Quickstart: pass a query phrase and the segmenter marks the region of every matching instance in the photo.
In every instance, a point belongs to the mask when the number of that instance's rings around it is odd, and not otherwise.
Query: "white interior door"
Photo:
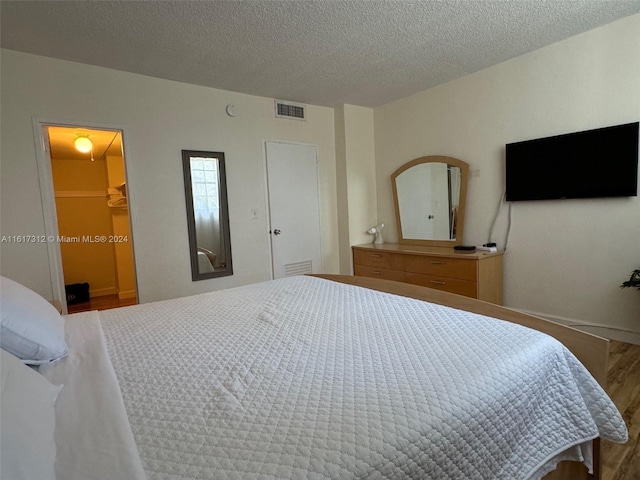
[[[316,146],[271,142],[266,142],[267,173],[273,278],[310,273],[322,273],[322,261],[320,231],[317,157]]]

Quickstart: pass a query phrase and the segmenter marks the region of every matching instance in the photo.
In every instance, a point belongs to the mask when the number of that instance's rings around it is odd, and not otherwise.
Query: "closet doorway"
[[[43,129],[49,159],[57,229],[56,244],[59,250],[64,281],[65,298],[68,313],[92,310],[100,310],[137,304],[137,292],[128,201],[122,132],[118,130],[105,130],[82,127],[46,125]]]

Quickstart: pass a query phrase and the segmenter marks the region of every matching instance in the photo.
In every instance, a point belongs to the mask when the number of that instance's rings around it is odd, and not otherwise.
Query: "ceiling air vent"
[[[305,120],[305,105],[275,100],[275,116],[278,118],[283,118],[299,120]]]

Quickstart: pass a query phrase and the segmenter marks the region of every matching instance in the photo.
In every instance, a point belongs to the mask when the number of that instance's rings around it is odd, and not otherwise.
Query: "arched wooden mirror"
[[[409,245],[454,246],[462,243],[467,185],[469,166],[466,162],[452,157],[442,156],[424,156],[411,161],[397,169],[391,176],[399,243]]]

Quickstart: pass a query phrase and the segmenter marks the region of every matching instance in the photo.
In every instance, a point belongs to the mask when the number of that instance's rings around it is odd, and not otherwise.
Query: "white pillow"
[[[19,358],[26,364],[43,364],[59,359],[67,355],[68,349],[65,339],[64,326],[64,320],[55,308],[46,300],[35,292],[20,284],[5,277],[0,277],[0,306],[1,314],[0,347]]]
[[[3,479],[22,480],[55,480],[55,467],[56,447],[54,439],[55,421],[54,405],[62,386],[55,386],[41,375],[4,350],[0,350],[1,385],[0,390],[0,426],[2,434],[0,445],[0,461]]]

